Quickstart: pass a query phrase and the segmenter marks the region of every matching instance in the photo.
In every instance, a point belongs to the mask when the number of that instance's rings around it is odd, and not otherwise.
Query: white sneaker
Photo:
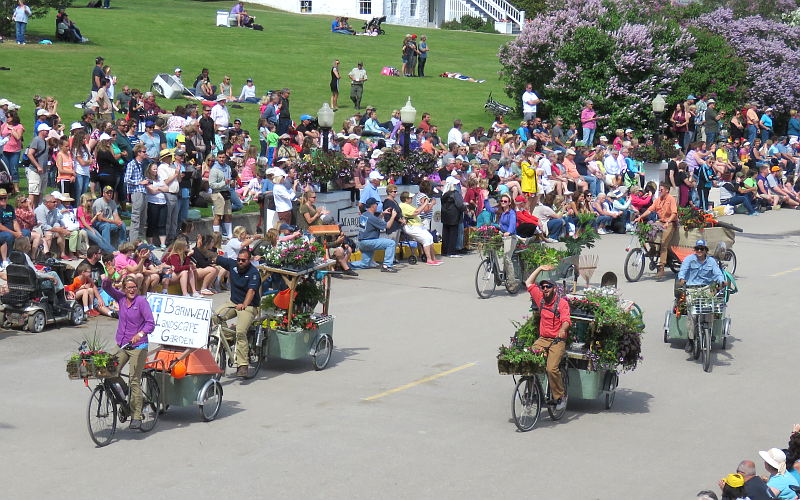
[[[555,411],[561,411],[565,409],[567,405],[567,403],[566,398],[561,398],[557,404],[555,406]]]
[[[202,295],[198,292],[197,291],[192,294],[192,297],[197,298],[202,298]]]
[[[602,235],[606,235],[607,233],[607,231],[606,230],[602,228],[598,228],[597,230],[598,234]]]

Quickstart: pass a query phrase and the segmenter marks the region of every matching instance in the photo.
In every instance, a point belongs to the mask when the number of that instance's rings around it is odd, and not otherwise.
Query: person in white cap
[[[2,124],[6,122],[7,113],[8,111],[8,106],[12,103],[8,100],[4,98],[3,98],[1,99],[0,100],[0,124]]]
[[[359,200],[359,207],[362,212],[365,210],[365,203],[369,198],[373,198],[378,201],[377,212],[383,212],[383,206],[380,195],[378,191],[381,181],[385,178],[379,171],[374,170],[368,174],[368,181],[364,186],[361,192]]]
[[[47,185],[47,170],[51,149],[47,144],[45,139],[52,128],[46,124],[40,124],[36,135],[30,143],[26,153],[30,160],[30,164],[26,170],[30,200],[33,206],[38,206],[41,194]]]
[[[211,112],[211,117],[214,121],[216,125],[227,128],[230,124],[230,119],[229,112],[226,106],[226,97],[223,95],[218,95],[216,100],[216,104],[212,107]]]
[[[797,479],[791,474],[787,472],[786,463],[786,456],[784,452],[776,447],[766,451],[759,451],[759,455],[764,461],[764,466],[766,470],[770,475],[767,484],[768,489],[774,496],[774,498],[785,499],[796,499],[797,495],[791,488],[791,486],[800,486]]]
[[[182,88],[183,87],[182,76],[182,70],[180,67],[176,67],[174,71],[173,78],[174,79],[181,84]]]
[[[258,103],[259,99],[256,95],[256,88],[252,78],[248,78],[245,85],[242,88],[242,90],[238,99],[239,102],[252,103]]]
[[[458,253],[457,244],[459,228],[463,221],[463,214],[465,210],[465,204],[462,198],[460,180],[452,175],[446,178],[444,190],[441,201],[442,206],[441,213],[443,226],[442,243],[442,254],[451,257],[461,257]]]
[[[764,143],[772,137],[773,127],[773,111],[774,111],[772,107],[767,107],[761,117],[758,123],[758,127],[761,131],[761,135],[762,143]]]

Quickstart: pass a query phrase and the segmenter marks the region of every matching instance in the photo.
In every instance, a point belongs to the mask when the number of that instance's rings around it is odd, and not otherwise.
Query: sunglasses
[[[694,247],[694,250],[697,251],[708,251],[708,248],[706,247]]]
[[[251,259],[247,258],[243,258],[245,259],[239,258],[237,258],[237,261],[240,262],[247,262]]]
[[[506,200],[502,200],[501,203],[502,204],[507,204],[510,202]]]
[[[554,285],[546,283],[540,285],[540,288],[545,289],[552,289]]]

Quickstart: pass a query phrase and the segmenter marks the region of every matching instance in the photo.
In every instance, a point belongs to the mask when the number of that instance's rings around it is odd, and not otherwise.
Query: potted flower
[[[119,363],[117,357],[113,355],[105,350],[105,342],[98,338],[96,334],[91,338],[85,338],[78,348],[78,352],[70,356],[66,364],[66,370],[70,379],[75,379],[105,377],[111,376],[116,370]]]

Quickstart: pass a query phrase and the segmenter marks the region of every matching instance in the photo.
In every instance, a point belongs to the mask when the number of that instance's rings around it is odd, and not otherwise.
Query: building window
[[[417,13],[417,0],[410,0],[409,11],[410,9],[410,16],[412,17],[416,17]]]
[[[398,0],[390,0],[390,15],[392,16],[396,16],[397,14],[397,8]]]
[[[360,14],[367,14],[371,15],[372,13],[372,1],[370,0],[361,0],[359,1],[360,7]]]
[[[312,0],[301,0],[300,3],[300,12],[303,13],[312,13]]]

